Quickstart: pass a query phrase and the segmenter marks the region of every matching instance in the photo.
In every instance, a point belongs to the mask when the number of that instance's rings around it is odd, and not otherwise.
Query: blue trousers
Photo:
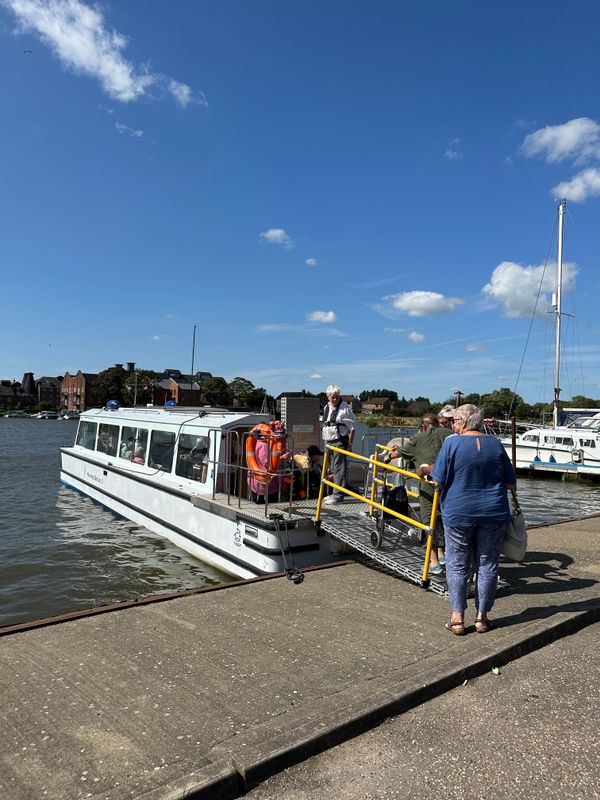
[[[457,527],[445,526],[445,541],[446,573],[451,610],[462,613],[467,607],[467,591],[471,561],[473,561],[477,576],[475,590],[475,606],[480,613],[488,613],[493,606],[496,592],[500,552],[506,529],[506,522],[500,525],[496,523],[491,525],[472,525]]]

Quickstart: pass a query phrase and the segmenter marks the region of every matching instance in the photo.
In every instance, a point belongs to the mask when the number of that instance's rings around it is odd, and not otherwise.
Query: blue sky
[[[285,2],[127,0],[92,5],[75,0],[0,0],[0,76],[3,108],[0,213],[2,264],[0,377],[21,379],[24,370],[52,376],[79,369],[92,372],[126,360],[145,368],[190,370],[193,325],[197,325],[195,367],[231,379],[240,374],[273,393],[304,388],[319,392],[332,381],[348,393],[385,385],[402,395],[444,400],[456,389],[479,393],[515,383],[546,258],[555,259],[553,232],[557,196],[568,196],[565,310],[576,314],[565,318],[563,393],[600,396],[600,324],[597,314],[600,192],[600,5],[577,1],[569,11],[554,1],[521,3]],[[549,262],[517,391],[531,402],[552,398],[552,317],[548,312],[554,270]]]

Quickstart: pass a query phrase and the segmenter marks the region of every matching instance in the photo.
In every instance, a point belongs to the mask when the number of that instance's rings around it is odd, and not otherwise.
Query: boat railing
[[[405,515],[385,505],[377,491],[379,484],[389,485],[387,474],[396,474],[417,482],[417,484],[429,483],[428,479],[406,469],[383,462],[380,458],[380,450],[389,450],[388,446],[381,446],[375,449],[373,456],[369,457],[331,445],[325,443],[325,451],[322,470],[321,485],[317,502],[317,507],[315,521],[319,523],[321,516],[321,510],[325,494],[326,486],[351,498],[367,505],[371,516],[378,512],[393,517],[405,524],[425,532],[427,536],[427,543],[422,578],[424,584],[428,579],[428,574],[434,534],[439,506],[439,488],[435,484],[431,516],[427,523]],[[371,489],[362,495],[336,483],[328,477],[328,463],[331,453],[338,453],[346,457],[348,462],[359,461],[369,466],[373,474]],[[413,497],[419,494],[411,491]],[[379,476],[381,471],[383,475],[383,480]]]

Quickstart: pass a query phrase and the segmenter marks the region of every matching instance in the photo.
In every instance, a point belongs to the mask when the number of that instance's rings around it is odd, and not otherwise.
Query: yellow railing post
[[[423,583],[428,582],[428,575],[431,552],[433,548],[433,541],[439,502],[439,489],[436,487],[435,489],[429,526],[426,550],[425,559],[422,577]]]
[[[376,449],[373,457],[375,462],[373,466],[372,483],[370,499],[372,504],[375,499],[376,483],[378,475],[378,463],[379,461],[378,456],[379,454],[377,448]],[[374,509],[372,505],[370,507],[370,516],[373,517],[374,515]]]
[[[325,479],[327,467],[328,457],[328,449],[325,444],[325,450],[324,454],[322,470],[320,487],[319,492],[317,503],[316,515],[315,520],[317,523],[320,519],[321,509],[325,488]]]

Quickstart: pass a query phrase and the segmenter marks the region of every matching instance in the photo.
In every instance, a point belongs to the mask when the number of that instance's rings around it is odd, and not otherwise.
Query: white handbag
[[[501,550],[502,554],[514,561],[519,562],[524,559],[527,549],[527,528],[523,513],[519,505],[516,493],[516,488],[511,490],[512,496],[511,501],[512,509],[510,522],[507,524],[505,536]]]

